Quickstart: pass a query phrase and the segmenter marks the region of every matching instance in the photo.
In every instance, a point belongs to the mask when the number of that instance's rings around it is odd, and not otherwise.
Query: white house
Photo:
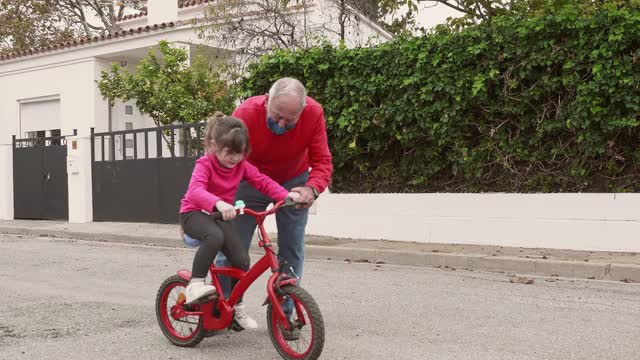
[[[0,58],[0,200],[0,219],[14,219],[18,208],[49,210],[58,203],[65,203],[64,215],[71,222],[88,222],[94,220],[90,127],[97,132],[145,128],[153,125],[149,119],[140,115],[132,104],[117,103],[112,109],[102,98],[95,83],[101,72],[115,62],[132,69],[161,39],[182,46],[192,55],[204,51],[224,51],[233,50],[221,45],[204,44],[196,35],[190,20],[200,16],[208,1],[149,0],[147,13],[130,15],[120,23],[124,30],[111,36],[88,38]],[[598,250],[640,251],[640,194],[325,194],[317,203],[309,220],[308,233],[340,237],[445,243],[460,243]],[[391,37],[374,23],[359,15],[360,21],[350,25],[347,41],[351,45],[365,44],[373,35],[381,42]],[[55,137],[47,142],[54,148],[62,148],[65,143],[59,135],[67,135],[65,152],[42,153],[29,147],[13,149],[12,135],[21,138]],[[309,26],[321,23],[328,17],[335,16],[332,0],[314,0],[302,13]],[[99,153],[102,146],[114,149],[114,159],[128,157],[133,150],[138,150],[142,137],[127,138],[123,135],[114,141],[96,145],[93,149]],[[153,148],[155,138],[140,133]],[[326,36],[336,41],[333,30]],[[51,192],[54,185],[63,190]],[[21,160],[14,164],[16,153]],[[49,162],[56,165],[48,169]],[[38,218],[37,214],[25,216]]]
[[[118,25],[124,30],[112,35],[81,39],[0,58],[0,168],[4,176],[0,177],[0,219],[14,219],[14,192],[12,134],[19,138],[47,137],[73,134],[75,129],[78,133],[68,145],[68,220],[74,222],[92,221],[91,174],[89,140],[89,129],[93,127],[98,132],[154,126],[152,121],[139,113],[133,104],[116,103],[113,109],[102,99],[95,82],[100,76],[100,72],[109,68],[114,62],[133,70],[138,61],[162,40],[184,47],[191,56],[203,51],[218,52],[233,50],[221,45],[203,44],[196,34],[192,20],[203,17],[204,10],[210,3],[206,0],[148,0],[146,11],[126,16]],[[347,33],[347,43],[351,45],[363,44],[372,36],[382,42],[392,37],[370,20],[358,14],[358,21],[350,21]],[[315,0],[308,2],[304,8],[295,10],[310,27],[319,24],[329,24],[331,0]],[[118,143],[122,139],[115,137],[116,158],[133,145],[131,140]],[[57,173],[43,168],[39,175],[25,175],[30,179],[40,176],[55,178]],[[335,34],[328,30],[326,34],[329,39],[336,40]],[[260,14],[252,14],[253,21],[260,21]],[[16,179],[17,184],[25,184],[24,179]],[[43,166],[34,164],[26,170]],[[27,188],[26,193],[37,193]],[[40,204],[34,201],[32,208]],[[19,205],[25,202],[19,198]]]

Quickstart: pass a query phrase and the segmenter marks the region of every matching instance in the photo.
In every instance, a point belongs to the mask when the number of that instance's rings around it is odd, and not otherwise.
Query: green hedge
[[[491,25],[482,24],[459,30],[442,27],[432,34],[417,38],[403,38],[372,48],[349,49],[329,46],[296,52],[284,51],[266,57],[251,67],[250,74],[242,84],[242,95],[265,93],[273,81],[282,76],[297,77],[305,83],[311,96],[323,104],[328,122],[329,140],[335,167],[332,189],[337,192],[588,192],[639,191],[640,184],[640,11],[603,4],[597,9],[584,10],[569,6],[538,16],[512,16],[493,19]]]

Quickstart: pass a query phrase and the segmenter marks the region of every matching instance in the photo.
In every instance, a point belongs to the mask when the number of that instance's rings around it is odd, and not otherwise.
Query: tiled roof
[[[202,4],[206,4],[210,2],[209,0],[178,0],[178,7],[181,8],[186,8],[192,6],[200,5]],[[213,0],[210,1],[213,2]]]
[[[117,21],[124,21],[133,19],[140,18],[147,16],[147,12],[145,11],[141,11],[141,12],[134,14],[124,16],[120,19]]]
[[[67,48],[75,47],[80,45],[121,38],[127,36],[131,36],[145,32],[156,31],[171,28],[177,25],[182,25],[182,22],[173,22],[150,25],[143,27],[134,28],[117,32],[107,35],[80,38],[80,39],[55,44],[45,47],[37,49],[31,49],[16,53],[8,53],[10,54],[0,56],[0,62],[9,60],[25,56],[44,53],[55,50],[61,50]]]

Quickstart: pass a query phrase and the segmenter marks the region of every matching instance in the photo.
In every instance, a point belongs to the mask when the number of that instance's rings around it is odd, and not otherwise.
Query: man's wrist
[[[310,185],[305,185],[305,187],[310,188],[313,194],[315,200],[316,199],[319,197],[319,193],[317,189],[314,187]]]

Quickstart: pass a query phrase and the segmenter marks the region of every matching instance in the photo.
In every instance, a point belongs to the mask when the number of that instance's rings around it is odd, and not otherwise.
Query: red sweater
[[[310,176],[306,184],[315,188],[321,193],[326,189],[330,181],[333,169],[331,154],[328,147],[325,120],[322,106],[310,97],[306,97],[306,105],[295,127],[284,134],[279,136],[272,133],[267,126],[266,96],[262,95],[249,98],[234,111],[233,116],[243,120],[248,127],[251,150],[247,160],[257,167],[259,171],[278,182],[282,183],[303,173],[311,167]]]

